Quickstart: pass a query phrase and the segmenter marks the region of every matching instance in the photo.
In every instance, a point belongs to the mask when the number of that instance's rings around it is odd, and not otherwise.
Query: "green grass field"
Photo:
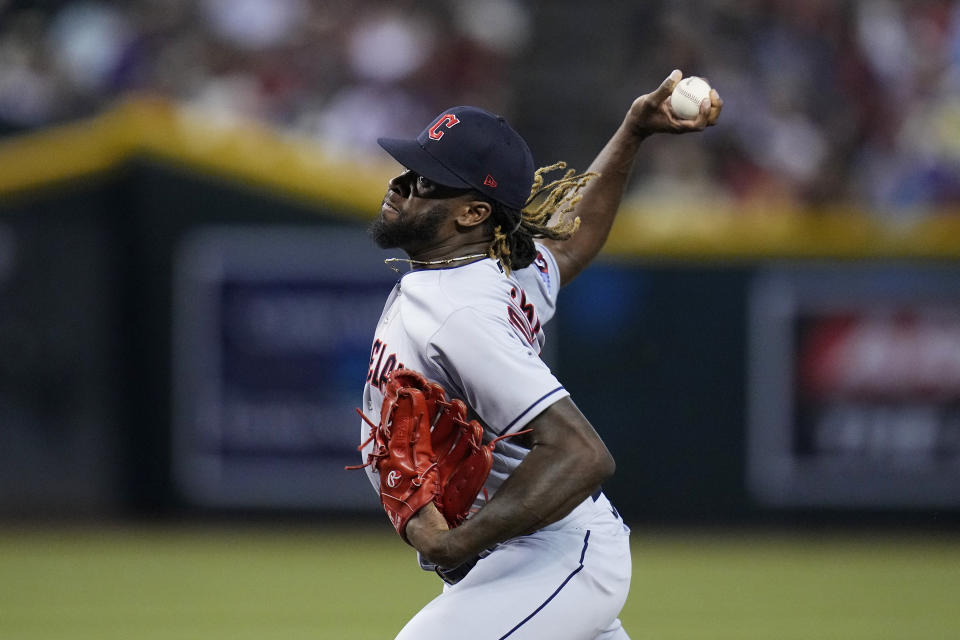
[[[386,525],[369,529],[315,528],[54,528],[0,529],[0,637],[4,640],[65,639],[299,639],[391,639],[410,615],[439,592],[439,580],[416,568],[413,554]],[[634,583],[622,618],[633,639],[773,639],[914,640],[960,638],[960,538],[922,536],[648,533],[634,531]],[[478,610],[475,615],[492,615],[496,612]]]

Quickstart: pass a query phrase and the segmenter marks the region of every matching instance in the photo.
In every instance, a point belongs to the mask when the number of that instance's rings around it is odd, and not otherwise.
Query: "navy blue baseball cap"
[[[535,167],[529,147],[520,135],[501,117],[476,107],[459,106],[445,110],[414,140],[379,138],[378,143],[403,166],[438,184],[450,187],[471,188],[510,208],[520,209],[527,203],[534,177]]]

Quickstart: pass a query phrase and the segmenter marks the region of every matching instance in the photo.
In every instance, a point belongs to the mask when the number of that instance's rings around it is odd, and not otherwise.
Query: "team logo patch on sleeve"
[[[551,281],[549,271],[548,264],[541,252],[538,252],[534,261],[534,265],[535,265],[541,278],[547,286],[550,289]]]

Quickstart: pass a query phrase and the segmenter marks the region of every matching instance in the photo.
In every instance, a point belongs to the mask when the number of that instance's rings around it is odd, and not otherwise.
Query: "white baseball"
[[[704,79],[696,76],[691,76],[681,80],[674,89],[671,96],[671,105],[677,116],[682,119],[695,119],[698,115],[701,102],[708,97],[711,87]]]

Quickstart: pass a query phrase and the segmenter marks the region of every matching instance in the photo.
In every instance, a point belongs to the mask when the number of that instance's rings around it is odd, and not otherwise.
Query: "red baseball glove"
[[[476,420],[466,421],[466,407],[461,400],[447,401],[442,387],[425,379],[421,374],[407,369],[398,369],[388,374],[379,424],[375,425],[358,410],[371,427],[370,437],[358,448],[363,449],[372,439],[374,444],[365,464],[346,468],[357,469],[372,465],[379,475],[381,503],[398,533],[406,540],[405,527],[410,518],[430,501],[434,502],[451,528],[460,525],[469,514],[471,506],[484,484],[492,466],[492,450],[498,438],[485,446],[482,441],[483,429]]]

